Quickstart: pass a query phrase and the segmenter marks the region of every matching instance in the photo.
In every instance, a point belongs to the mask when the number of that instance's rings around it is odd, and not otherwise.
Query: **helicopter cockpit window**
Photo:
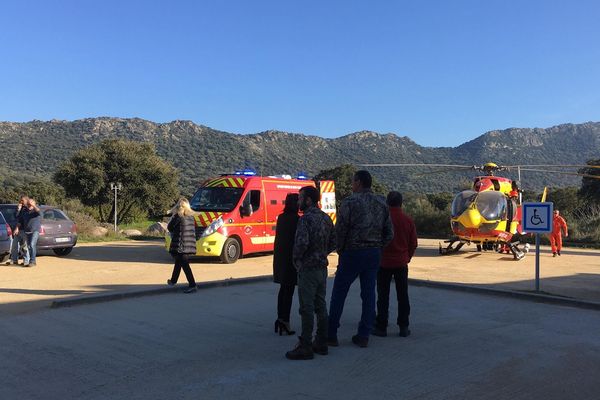
[[[481,215],[488,221],[502,219],[506,218],[507,201],[505,195],[499,192],[491,191],[480,192],[477,197],[476,202],[477,208]]]
[[[468,190],[460,193],[456,195],[452,203],[452,216],[457,217],[461,215],[475,199],[477,196],[477,192]]]

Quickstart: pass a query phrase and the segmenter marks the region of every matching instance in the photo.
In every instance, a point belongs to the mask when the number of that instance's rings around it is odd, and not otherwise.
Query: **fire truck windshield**
[[[238,203],[241,196],[244,190],[243,188],[213,187],[201,187],[195,194],[190,202],[191,208],[195,211],[218,211],[225,212],[232,211]]]

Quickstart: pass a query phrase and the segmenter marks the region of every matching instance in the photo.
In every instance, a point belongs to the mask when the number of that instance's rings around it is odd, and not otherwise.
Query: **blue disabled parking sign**
[[[553,218],[553,202],[541,202],[539,203],[523,203],[522,208],[522,227],[524,232],[535,233],[536,241],[535,272],[535,290],[539,292],[540,288],[540,233],[548,233],[552,232]]]
[[[523,203],[522,210],[522,219],[523,231],[530,233],[548,233],[552,232],[553,210],[553,202],[545,202],[543,203]]]

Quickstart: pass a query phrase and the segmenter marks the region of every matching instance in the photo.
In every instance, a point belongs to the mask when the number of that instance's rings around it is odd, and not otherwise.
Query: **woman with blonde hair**
[[[172,216],[167,228],[171,235],[171,241],[169,251],[171,255],[175,258],[175,262],[171,279],[167,279],[167,284],[171,286],[176,285],[181,269],[183,269],[188,281],[188,288],[184,289],[184,293],[191,293],[196,291],[196,283],[189,262],[189,256],[196,254],[195,222],[194,217],[197,213],[191,209],[189,201],[182,197],[171,211]]]

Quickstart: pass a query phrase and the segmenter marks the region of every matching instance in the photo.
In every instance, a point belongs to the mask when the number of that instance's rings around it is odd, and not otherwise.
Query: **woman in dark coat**
[[[292,255],[296,230],[299,218],[298,213],[298,194],[289,193],[286,197],[283,213],[278,216],[276,227],[276,235],[274,245],[273,272],[274,282],[280,284],[277,309],[278,318],[275,322],[275,332],[281,336],[284,333],[288,335],[292,335],[296,332],[291,330],[289,323],[293,296],[297,279],[297,272],[293,264]]]
[[[171,279],[167,280],[167,284],[173,287],[177,282],[181,269],[183,269],[188,281],[188,288],[184,289],[184,293],[191,293],[196,291],[196,283],[189,262],[189,256],[196,254],[195,222],[194,217],[195,213],[191,208],[188,200],[182,197],[171,211],[172,217],[167,228],[171,235],[171,241],[169,251],[171,255],[175,258],[175,264],[173,270]]]

